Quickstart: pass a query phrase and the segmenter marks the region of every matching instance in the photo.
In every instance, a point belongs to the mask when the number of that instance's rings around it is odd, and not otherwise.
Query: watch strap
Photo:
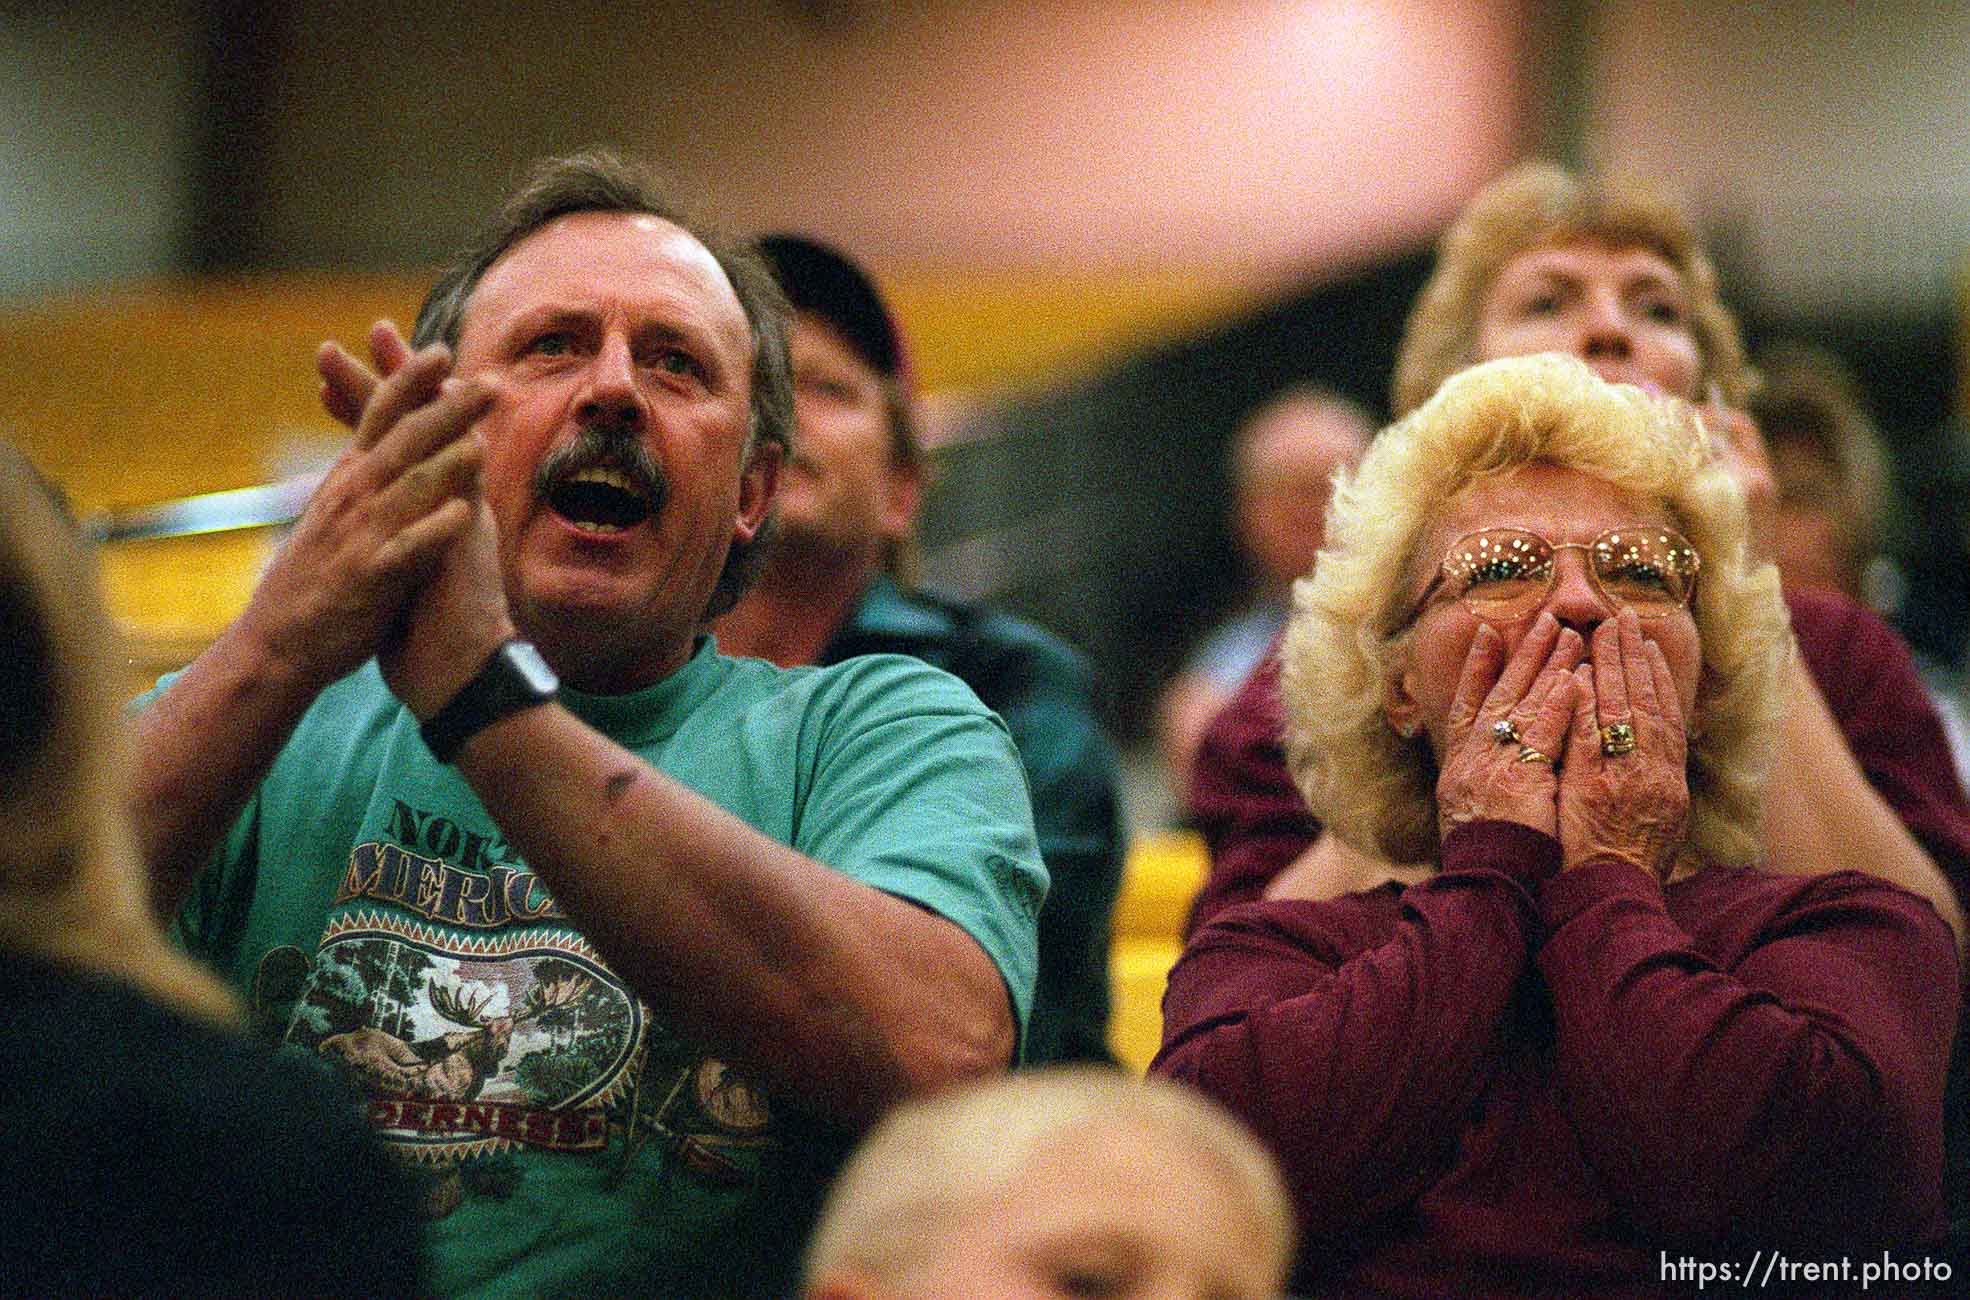
[[[466,740],[493,723],[515,713],[555,699],[559,681],[532,645],[518,638],[509,638],[492,652],[478,670],[440,710],[420,725],[420,735],[439,762],[450,763]]]

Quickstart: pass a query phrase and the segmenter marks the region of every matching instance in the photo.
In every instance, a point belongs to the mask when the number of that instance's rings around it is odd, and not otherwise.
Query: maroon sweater
[[[1311,1295],[1486,1296],[1659,1294],[1662,1256],[1792,1248],[1798,1258],[1931,1241],[1940,1233],[1940,1112],[1948,1037],[1957,1012],[1954,939],[1930,906],[1904,892],[1853,872],[1806,878],[1714,869],[1660,890],[1651,876],[1621,861],[1594,862],[1561,874],[1558,842],[1514,823],[1463,826],[1447,840],[1441,874],[1403,891],[1393,885],[1327,902],[1287,900],[1229,907],[1198,931],[1172,973],[1165,1005],[1165,1045],[1151,1070],[1197,1084],[1246,1119],[1281,1159],[1304,1232],[1296,1283]]]

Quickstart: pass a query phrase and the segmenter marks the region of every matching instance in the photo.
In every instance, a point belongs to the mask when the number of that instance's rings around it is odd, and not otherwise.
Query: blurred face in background
[[[1236,471],[1238,479],[1237,522],[1243,547],[1266,583],[1280,588],[1308,572],[1324,540],[1324,524],[1334,473],[1357,459],[1374,432],[1371,421],[1348,404],[1320,398],[1287,401],[1262,411],[1242,435]]]
[[[777,508],[782,541],[789,545],[879,556],[885,543],[904,540],[912,529],[922,481],[915,469],[894,463],[890,413],[884,378],[856,352],[834,327],[814,313],[800,312],[791,335],[797,433],[794,453],[780,479]]]
[[[1583,359],[1605,380],[1646,386],[1692,401],[1702,401],[1703,358],[1691,324],[1687,287],[1679,271],[1660,254],[1640,246],[1616,247],[1593,241],[1552,243],[1529,249],[1508,261],[1491,281],[1480,304],[1474,362],[1544,352],[1564,352]]]
[[[1857,599],[1861,598],[1862,558],[1854,541],[1855,528],[1840,467],[1832,458],[1808,442],[1776,437],[1770,441],[1771,462],[1778,489],[1773,557],[1787,589],[1817,588],[1838,591]]]

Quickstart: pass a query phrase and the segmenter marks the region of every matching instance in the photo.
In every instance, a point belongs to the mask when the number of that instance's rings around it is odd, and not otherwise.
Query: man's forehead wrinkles
[[[585,322],[628,315],[635,334],[735,349],[749,357],[753,339],[743,305],[712,252],[688,232],[660,218],[618,213],[575,213],[555,220],[517,243],[490,268],[468,300],[461,321],[461,342],[467,333],[489,328],[496,337],[556,320]]]
[[[665,307],[654,312],[646,305],[611,302],[572,302],[564,300],[549,300],[522,306],[511,315],[514,327],[529,328],[545,326],[585,326],[614,323],[625,318],[630,333],[634,338],[695,339],[706,333],[705,326],[687,316],[688,305],[676,308]]]

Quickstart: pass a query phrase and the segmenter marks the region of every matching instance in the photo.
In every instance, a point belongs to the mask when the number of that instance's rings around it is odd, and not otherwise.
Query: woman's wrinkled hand
[[[1437,791],[1440,833],[1446,835],[1458,825],[1475,820],[1507,820],[1558,836],[1558,772],[1580,688],[1573,671],[1584,659],[1585,646],[1580,636],[1544,611],[1507,662],[1504,637],[1490,624],[1481,624],[1473,638],[1446,721]]]
[[[1666,882],[1686,839],[1689,807],[1686,724],[1670,667],[1660,647],[1642,635],[1640,619],[1628,608],[1603,623],[1592,633],[1591,662],[1578,665],[1566,762],[1558,780],[1558,817],[1564,869],[1611,857],[1631,862]]]

